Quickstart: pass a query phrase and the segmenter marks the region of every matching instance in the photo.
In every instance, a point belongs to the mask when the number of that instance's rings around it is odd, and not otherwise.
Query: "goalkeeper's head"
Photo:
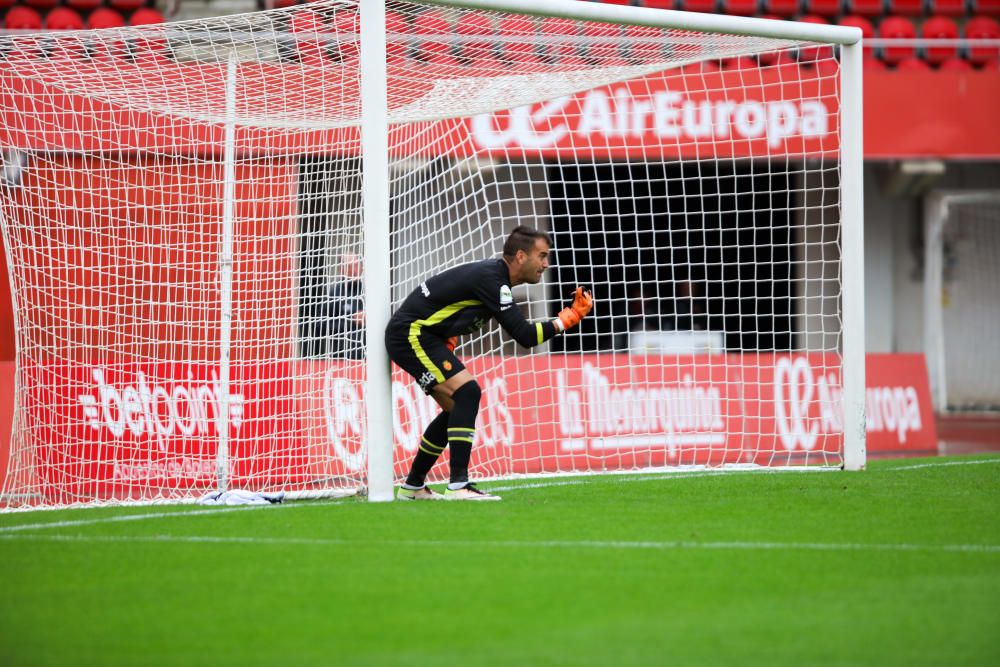
[[[549,256],[551,245],[551,239],[547,233],[530,227],[521,225],[512,230],[503,247],[503,258],[510,268],[511,279],[514,285],[524,283],[534,284],[539,282],[543,273],[549,264]]]

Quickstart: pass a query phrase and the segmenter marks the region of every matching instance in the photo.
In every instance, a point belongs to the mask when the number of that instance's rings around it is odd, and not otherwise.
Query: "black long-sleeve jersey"
[[[559,333],[551,321],[529,323],[514,304],[510,286],[510,276],[507,264],[501,259],[490,259],[461,265],[443,272],[422,282],[406,299],[390,320],[389,329],[403,330],[411,333],[414,326],[417,334],[428,332],[444,338],[471,333],[482,328],[492,317],[522,346],[531,347],[542,343]]]

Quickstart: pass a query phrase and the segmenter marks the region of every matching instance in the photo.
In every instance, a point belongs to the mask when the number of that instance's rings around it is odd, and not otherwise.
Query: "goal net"
[[[843,396],[846,304],[845,185],[861,166],[846,163],[843,136],[847,105],[841,64],[854,30],[551,0],[530,4],[533,15],[454,4],[389,1],[385,9],[386,108],[362,108],[362,34],[358,1],[322,0],[305,6],[215,19],[122,29],[0,37],[0,148],[4,154],[0,210],[17,331],[16,407],[2,501],[7,508],[123,502],[186,502],[219,487],[310,496],[357,492],[369,486],[368,453],[392,442],[395,478],[402,477],[436,406],[396,368],[390,396],[366,396],[365,378],[388,367],[380,334],[365,337],[371,313],[397,306],[424,278],[461,263],[497,256],[509,229],[523,223],[552,233],[555,263],[538,285],[514,289],[516,303],[533,320],[553,318],[578,284],[592,288],[597,306],[579,328],[531,350],[520,349],[493,325],[463,339],[458,351],[485,390],[471,463],[474,478],[652,469],[692,465],[843,466],[845,459]],[[372,155],[359,127],[373,113],[388,120],[387,182],[363,190],[364,164]],[[388,198],[391,274],[378,276],[365,253],[374,195]],[[376,281],[391,281],[390,304],[367,298]],[[369,422],[368,409],[388,405],[387,420]]]
[[[991,332],[1000,330],[1000,295],[996,288],[997,265],[1000,260],[1000,191],[937,192],[928,197],[925,231],[926,253],[924,286],[926,355],[936,411],[959,413],[1000,414],[1000,353],[995,345],[989,343]]]

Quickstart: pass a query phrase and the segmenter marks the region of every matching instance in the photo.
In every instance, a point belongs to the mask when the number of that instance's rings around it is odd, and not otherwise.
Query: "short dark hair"
[[[524,225],[520,225],[512,230],[505,242],[503,248],[503,256],[507,258],[513,258],[519,250],[529,253],[534,247],[537,239],[543,239],[551,248],[552,242],[548,233]]]

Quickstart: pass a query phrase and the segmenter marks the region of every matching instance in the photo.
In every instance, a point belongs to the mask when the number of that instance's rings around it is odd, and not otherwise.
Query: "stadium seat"
[[[17,4],[17,0],[0,0],[0,10],[2,10],[13,6]],[[2,13],[0,13],[0,25],[3,22]]]
[[[334,29],[334,34],[339,36],[336,51],[337,56],[341,61],[345,61],[357,58],[359,54],[360,34],[359,12],[348,9],[342,9],[335,13],[333,25]]]
[[[537,37],[537,28],[535,20],[526,16],[512,16],[500,20],[497,26],[497,32],[500,36],[515,40],[526,37],[531,38]],[[537,45],[529,41],[513,41],[500,44],[500,59],[507,62],[537,62]]]
[[[850,13],[857,15],[868,17],[881,17],[885,12],[885,0],[848,0],[848,6]]]
[[[805,11],[811,15],[826,17],[834,17],[842,14],[842,4],[841,0],[806,0],[805,5]]]
[[[48,13],[45,19],[45,28],[48,30],[80,30],[84,28],[83,20],[79,13],[66,7],[56,7]]]
[[[718,8],[718,4],[717,0],[679,0],[677,7],[681,10],[690,12],[713,13],[717,12]]]
[[[959,36],[959,30],[957,24],[951,18],[940,16],[935,16],[926,20],[921,27],[921,35],[924,39],[937,40],[957,40]],[[957,45],[940,46],[927,44],[924,47],[924,58],[932,65],[937,65],[948,59],[956,57],[958,52]]]
[[[569,62],[573,59],[581,59],[581,43],[573,40],[578,36],[578,22],[567,19],[547,17],[542,19],[539,26],[542,34],[548,36],[550,40],[546,47],[546,52],[549,58],[561,62]]]
[[[644,7],[651,8],[672,10],[677,8],[674,0],[639,0],[639,4]],[[617,4],[628,5],[633,4],[629,1],[621,0],[611,0],[610,4]],[[609,0],[603,0],[607,3]]]
[[[165,18],[158,10],[151,8],[143,7],[134,12],[129,19],[128,24],[134,26],[159,24],[165,22]]]
[[[624,32],[626,41],[629,45],[629,55],[635,59],[645,60],[662,56],[664,49],[665,43],[661,41],[663,31],[657,28],[641,26],[626,26]]]
[[[387,36],[386,53],[388,59],[405,56],[408,50],[407,35],[409,31],[405,16],[397,12],[391,10],[387,10],[385,16]]]
[[[955,57],[956,58],[950,58],[940,63],[938,69],[942,71],[968,71],[973,69],[973,68],[969,61],[964,59]]]
[[[1000,23],[991,17],[983,16],[978,16],[971,19],[965,24],[965,39],[1000,39]],[[1000,57],[1000,48],[984,46],[969,46],[968,51],[968,58],[974,65],[981,65]]]
[[[798,14],[800,9],[800,0],[764,0],[763,5],[764,13],[773,14],[783,18],[794,16]]]
[[[632,4],[631,0],[603,0],[604,4],[625,5],[630,5]]]
[[[929,12],[933,15],[955,17],[963,17],[966,13],[966,0],[929,0]]]
[[[1000,16],[1000,0],[972,0],[972,13],[977,15]]]
[[[24,6],[15,6],[10,9],[4,18],[4,27],[9,30],[26,30],[37,31],[42,29],[42,17],[35,9]]]
[[[810,63],[822,59],[828,58],[832,53],[831,47],[826,46],[822,47],[805,47],[800,49],[798,58],[800,62]],[[829,24],[829,21],[822,17],[810,15],[799,18],[799,21],[804,23],[823,24]]]
[[[905,17],[891,16],[884,19],[877,28],[877,36],[886,39],[916,39],[916,29],[911,21]],[[889,46],[883,48],[882,58],[889,64],[895,64],[905,59],[914,57],[915,51],[915,46]]]
[[[58,6],[61,2],[61,0],[21,0],[21,5],[44,11]]]
[[[316,66],[326,58],[326,46],[324,40],[314,33],[322,33],[328,31],[321,15],[311,9],[303,8],[294,11],[290,20],[290,29],[292,33],[301,33],[296,38],[296,51],[301,63]]]
[[[925,14],[925,0],[888,0],[888,12],[895,15],[910,17],[919,17]]]
[[[721,65],[723,70],[736,71],[743,71],[756,69],[758,66],[757,62],[752,58],[748,56],[739,56],[741,57],[730,58],[723,60]]]
[[[437,55],[450,54],[452,50],[452,43],[446,37],[450,30],[450,25],[444,13],[433,9],[429,9],[422,12],[414,19],[412,32],[417,39],[417,59],[423,61],[427,61]]]
[[[925,61],[916,57],[907,57],[897,62],[896,69],[900,71],[926,71],[931,69],[929,64]]]
[[[70,8],[82,13],[85,13],[93,10],[103,5],[104,0],[66,0],[65,5]]]
[[[121,14],[105,7],[100,7],[92,12],[87,19],[87,27],[94,29],[101,29],[123,27],[125,23]]]
[[[136,10],[147,5],[147,0],[108,0],[108,5],[109,7],[125,14]]]
[[[458,46],[458,50],[461,56],[469,60],[489,59],[493,57],[496,44],[488,38],[493,34],[492,20],[488,15],[477,13],[466,13],[459,17],[454,27],[454,31],[461,39]],[[488,64],[484,61],[484,67]]]
[[[724,14],[742,16],[755,16],[760,10],[760,4],[759,0],[722,0],[721,5],[721,10]]]
[[[838,22],[839,25],[861,28],[863,39],[868,40],[874,37],[875,33],[873,24],[865,17],[854,15],[842,17]],[[870,46],[865,46],[863,50],[864,57],[870,57],[873,53],[873,48]]]

